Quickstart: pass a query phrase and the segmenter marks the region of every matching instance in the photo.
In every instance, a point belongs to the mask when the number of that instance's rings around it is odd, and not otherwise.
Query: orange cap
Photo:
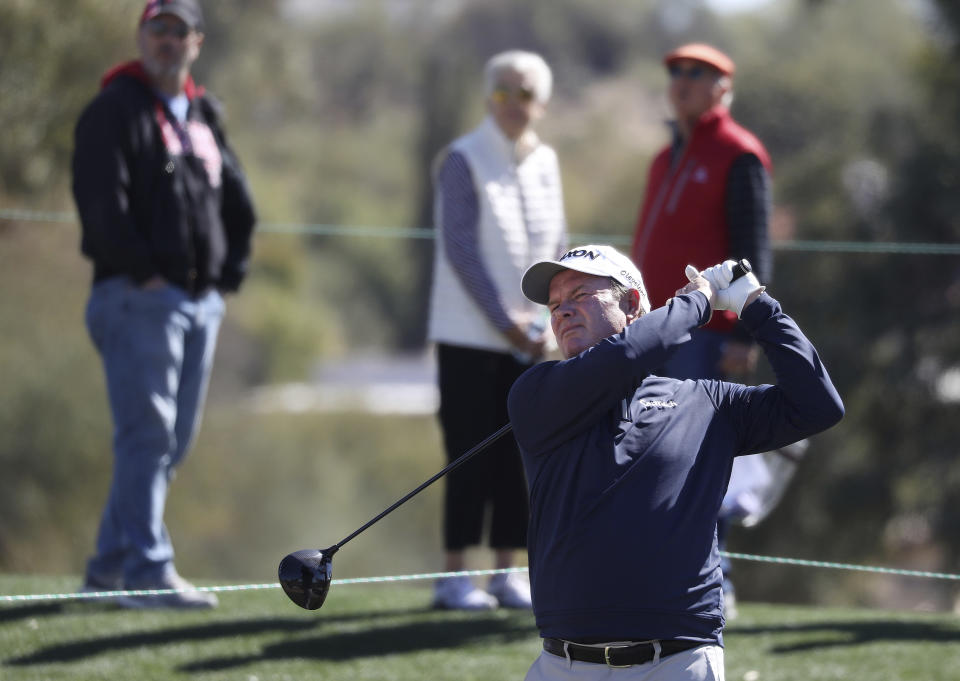
[[[691,43],[680,46],[664,56],[664,64],[668,66],[675,61],[683,59],[689,59],[702,62],[716,69],[724,75],[732,77],[735,71],[735,64],[731,58],[719,50],[707,44],[701,43]]]

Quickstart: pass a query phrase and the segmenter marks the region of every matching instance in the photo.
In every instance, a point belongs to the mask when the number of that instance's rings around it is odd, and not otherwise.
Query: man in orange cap
[[[672,142],[658,153],[650,168],[646,190],[630,253],[649,285],[650,302],[655,308],[664,304],[685,283],[680,275],[688,262],[702,268],[723,260],[747,258],[761,282],[772,281],[772,262],[768,232],[771,207],[770,157],[760,140],[732,119],[729,108],[733,95],[734,60],[709,44],[684,44],[665,55],[664,62],[670,77],[668,96],[674,115]],[[710,323],[694,332],[691,342],[682,345],[660,370],[662,375],[683,379],[723,379],[747,382],[757,363],[757,348],[731,312],[715,312]],[[722,546],[729,520],[738,516],[737,504],[725,503],[718,526]],[[734,615],[732,583],[724,582],[728,618]],[[736,489],[738,474],[735,470],[730,490]],[[729,563],[724,563],[724,572],[729,573]]]

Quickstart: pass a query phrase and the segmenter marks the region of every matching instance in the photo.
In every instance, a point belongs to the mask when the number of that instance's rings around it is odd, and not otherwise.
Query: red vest
[[[756,137],[734,121],[725,107],[717,106],[701,116],[682,155],[674,167],[670,167],[670,145],[657,154],[650,168],[645,197],[633,240],[631,256],[640,269],[653,307],[661,306],[688,282],[683,272],[687,263],[703,269],[729,258],[729,233],[725,208],[725,191],[729,169],[736,158],[745,153],[755,154],[770,173],[773,169],[768,153]],[[731,310],[715,313],[706,328],[722,332],[731,330],[738,318]]]

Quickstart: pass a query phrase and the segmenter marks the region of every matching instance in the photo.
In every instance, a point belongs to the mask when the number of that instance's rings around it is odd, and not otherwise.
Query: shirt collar
[[[533,130],[528,128],[517,140],[511,140],[505,135],[491,115],[488,115],[482,124],[486,134],[493,139],[497,149],[506,157],[518,164],[522,162],[541,144],[538,136]]]

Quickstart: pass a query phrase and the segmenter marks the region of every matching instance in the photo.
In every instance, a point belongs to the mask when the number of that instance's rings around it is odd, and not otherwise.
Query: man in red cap
[[[114,427],[112,481],[100,523],[94,554],[87,564],[83,591],[162,590],[170,593],[118,597],[115,602],[127,607],[210,608],[218,599],[192,586],[175,570],[173,546],[163,519],[168,489],[175,470],[187,452],[199,424],[224,307],[223,294],[238,290],[248,267],[255,213],[242,168],[224,136],[219,105],[194,82],[189,72],[203,44],[203,16],[197,0],[149,0],[141,14],[136,36],[141,58],[118,65],[103,77],[100,91],[82,113],[76,127],[73,166],[73,190],[82,226],[81,252],[93,263],[93,285],[86,311],[87,328],[103,362]]]
[[[668,95],[674,114],[672,142],[657,154],[650,168],[646,190],[630,254],[648,283],[651,303],[655,308],[665,303],[684,282],[680,276],[687,262],[701,268],[730,259],[748,258],[761,282],[772,281],[772,262],[768,231],[772,203],[770,175],[773,166],[761,141],[731,118],[730,110],[735,62],[727,55],[710,45],[695,43],[680,46],[663,57],[670,79]],[[757,363],[757,349],[734,315],[727,311],[714,314],[710,323],[695,332],[690,342],[681,346],[661,369],[662,375],[683,379],[725,379],[747,382]],[[724,581],[729,617],[734,615],[732,583]],[[722,545],[728,522],[722,514],[718,528]]]

